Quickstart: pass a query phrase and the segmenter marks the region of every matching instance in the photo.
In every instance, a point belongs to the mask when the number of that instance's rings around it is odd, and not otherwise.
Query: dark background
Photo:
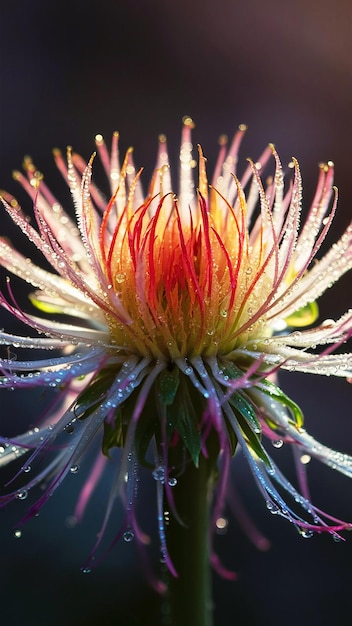
[[[269,140],[275,143],[285,163],[293,154],[300,160],[305,186],[305,203],[312,199],[319,161],[333,159],[336,165],[336,182],[340,190],[339,212],[327,242],[331,244],[350,220],[352,203],[351,153],[352,57],[352,4],[347,0],[334,3],[325,1],[237,0],[116,1],[100,0],[48,2],[41,0],[0,2],[0,186],[15,191],[10,170],[20,167],[24,155],[30,152],[52,187],[60,183],[51,159],[51,147],[71,144],[88,159],[94,148],[93,136],[99,131],[108,137],[114,129],[120,130],[122,147],[135,146],[136,161],[149,175],[154,164],[157,134],[165,132],[176,156],[182,115],[191,115],[196,121],[195,142],[201,142],[211,165],[215,159],[217,137],[224,132],[230,135],[240,122],[250,126],[241,155],[256,157]],[[12,523],[23,514],[25,503],[19,503],[2,513],[0,537],[0,621],[8,626],[159,625],[159,602],[146,584],[132,545],[120,545],[99,568],[86,577],[78,570],[94,541],[104,507],[105,493],[102,487],[91,507],[85,524],[70,530],[65,520],[72,514],[79,483],[84,480],[84,466],[78,476],[71,477],[38,518],[29,524],[18,541],[12,536]],[[273,545],[268,552],[257,552],[231,519],[228,533],[216,542],[226,564],[239,572],[239,581],[231,584],[214,576],[215,626],[323,626],[350,623],[352,537],[336,545],[329,536],[302,540],[290,525],[268,513],[241,458],[234,462],[233,477],[254,519]],[[352,453],[351,388],[345,381],[317,380],[313,376],[282,375],[282,386],[305,409],[307,428],[323,442]],[[352,482],[311,462],[310,481],[314,502],[336,514],[352,521]],[[3,401],[3,429],[32,421],[43,403],[39,391],[31,394],[7,394]],[[346,278],[321,300],[321,317],[335,317],[351,305],[350,277]],[[293,481],[294,475],[288,450],[279,450],[284,468]],[[1,234],[14,234],[5,215],[2,219]],[[153,491],[143,493],[144,510],[150,510]]]

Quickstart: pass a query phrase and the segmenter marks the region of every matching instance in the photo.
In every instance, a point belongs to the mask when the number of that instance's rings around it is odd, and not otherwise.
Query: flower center
[[[150,199],[130,215],[124,214],[105,252],[105,269],[113,296],[117,296],[131,320],[128,325],[107,314],[109,327],[114,343],[140,355],[170,360],[181,357],[226,355],[250,339],[270,334],[265,322],[265,305],[272,286],[272,260],[266,258],[261,232],[253,244],[249,247],[245,213],[245,202],[240,200],[234,209],[222,206],[222,200],[213,189],[209,204],[199,192],[197,212],[190,215],[188,223],[181,217],[177,201],[169,195],[160,198],[156,211],[150,216]]]

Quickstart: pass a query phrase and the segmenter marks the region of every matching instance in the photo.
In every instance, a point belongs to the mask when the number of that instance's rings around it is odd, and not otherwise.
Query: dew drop
[[[74,431],[74,426],[70,423],[66,425],[64,429],[67,434],[72,434]]]
[[[272,443],[273,447],[279,449],[284,445],[284,441],[280,439],[278,440],[272,441]]]
[[[120,284],[122,284],[126,279],[126,274],[124,273],[120,273],[116,274],[116,282]]]
[[[269,501],[266,502],[266,506],[270,513],[275,514],[279,513],[280,509],[279,508],[274,502],[269,500]]]
[[[15,530],[13,534],[14,534],[14,537],[18,539],[22,537],[22,531],[18,529],[16,530]]]
[[[70,468],[70,472],[73,474],[76,474],[79,470],[79,465],[76,464],[74,465]]]
[[[23,472],[28,473],[31,471],[31,466],[29,465],[25,466],[22,467]]]
[[[126,530],[123,534],[123,538],[125,542],[130,543],[134,538],[134,533],[130,530]]]
[[[28,491],[25,489],[23,489],[16,494],[16,498],[20,500],[24,500],[26,499],[28,495]]]
[[[177,478],[173,477],[171,477],[168,481],[169,486],[172,487],[176,486],[177,484]]]
[[[65,521],[65,525],[69,528],[73,528],[77,525],[78,521],[76,517],[73,515],[69,516],[68,516]]]
[[[160,481],[163,484],[165,481],[165,468],[162,466],[157,466],[152,473],[153,477],[156,481]]]
[[[302,538],[308,539],[309,538],[313,537],[314,533],[313,530],[307,529],[300,529],[299,532]]]
[[[83,574],[87,574],[91,573],[92,570],[89,568],[82,568],[81,571]]]
[[[189,366],[185,368],[184,373],[188,376],[192,374],[193,372],[193,368]]]
[[[227,519],[223,517],[219,517],[216,521],[215,523],[216,527],[216,532],[221,535],[224,534],[226,534],[228,527],[228,521]]]

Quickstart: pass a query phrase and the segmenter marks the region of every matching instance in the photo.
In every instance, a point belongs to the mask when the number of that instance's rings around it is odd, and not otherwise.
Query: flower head
[[[69,149],[66,162],[59,151],[54,152],[56,164],[70,187],[77,219],[73,221],[56,200],[29,158],[25,162],[26,175],[16,172],[15,177],[31,197],[36,224],[32,226],[16,200],[5,191],[1,197],[6,210],[53,269],[43,269],[21,254],[6,238],[0,238],[0,264],[36,289],[29,297],[34,308],[26,311],[18,305],[9,279],[0,304],[30,329],[30,337],[0,332],[0,344],[40,351],[36,360],[1,359],[1,388],[55,387],[59,392],[57,406],[34,430],[1,442],[0,466],[19,458],[25,459],[0,503],[21,498],[43,481],[46,485],[43,495],[28,509],[25,519],[36,514],[69,472],[74,472],[89,446],[100,436],[101,446],[74,513],[79,520],[115,448],[122,449],[100,536],[107,525],[116,496],[121,496],[126,514],[119,535],[146,542],[135,515],[139,465],[149,467],[156,481],[160,547],[171,571],[174,567],[168,555],[163,512],[164,497],[177,518],[172,491],[187,465],[205,458],[218,476],[214,521],[222,510],[230,457],[240,445],[270,511],[290,520],[306,537],[315,530],[337,534],[348,525],[322,512],[309,501],[302,472],[300,492],[283,476],[264,445],[264,440],[290,443],[299,455],[313,456],[350,477],[352,471],[352,458],[318,443],[304,429],[301,409],[273,382],[279,368],[348,378],[352,376],[352,354],[332,353],[352,334],[352,313],[313,326],[319,316],[315,300],[352,266],[352,225],[321,260],[313,262],[333,219],[338,196],[333,186],[333,163],[321,166],[314,200],[301,227],[302,182],[298,164],[294,159],[289,183],[285,184],[283,168],[275,149],[271,144],[256,162],[249,161],[241,176],[236,175],[238,152],[245,128],[241,125],[229,148],[223,137],[211,185],[207,180],[206,163],[201,147],[195,162],[191,140],[192,120],[185,117],[182,133],[178,195],[173,190],[165,136],[160,137],[156,167],[146,195],[142,192],[141,171],[135,169],[131,148],[120,166],[117,132],[113,136],[110,154],[101,135],[96,136],[97,151],[111,186],[108,202],[92,181],[93,156],[87,164]],[[264,183],[260,174],[272,162],[273,175]],[[60,356],[43,356],[43,350],[61,350]],[[194,168],[198,163],[198,181],[194,183]]]

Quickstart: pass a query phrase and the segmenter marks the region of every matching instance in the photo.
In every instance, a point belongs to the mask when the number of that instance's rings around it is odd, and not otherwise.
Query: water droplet
[[[92,570],[89,568],[81,568],[81,572],[85,574],[87,574],[91,573]]]
[[[64,429],[67,434],[72,434],[74,431],[74,426],[70,423],[66,425]]]
[[[171,477],[168,481],[169,486],[172,487],[176,486],[177,482],[177,478],[173,477]]]
[[[16,494],[16,498],[20,500],[22,500],[26,499],[28,495],[28,491],[25,489],[23,489]]]
[[[278,449],[282,447],[284,445],[284,441],[280,439],[278,440],[272,441],[272,443],[273,447]]]
[[[185,368],[184,373],[189,376],[190,375],[193,373],[193,368],[189,366]]]
[[[78,521],[76,517],[73,515],[66,517],[65,523],[68,528],[73,528],[77,525]]]
[[[134,537],[134,533],[130,530],[126,530],[123,534],[123,538],[125,542],[129,543],[129,542],[133,541]]]
[[[342,538],[339,535],[332,533],[332,537],[334,542],[338,543],[341,542]]]
[[[314,533],[313,530],[309,529],[308,529],[302,528],[304,529],[300,529],[299,532],[302,538],[309,538],[313,537]]]
[[[126,279],[126,274],[124,273],[120,273],[116,274],[116,282],[120,284],[122,284]]]
[[[18,529],[13,532],[15,533],[13,533],[15,538],[21,538],[22,536],[22,531]]]
[[[74,465],[70,468],[70,472],[73,474],[77,473],[79,470],[79,465],[76,464]]]
[[[224,318],[226,318],[228,314],[227,310],[223,309],[220,311],[220,315]]]
[[[216,521],[215,523],[216,527],[216,532],[221,535],[224,534],[226,534],[228,526],[228,521],[227,519],[223,517],[219,517]]]
[[[275,514],[279,513],[280,509],[273,501],[267,501],[266,504],[267,509],[271,512],[269,513]]]
[[[162,466],[157,466],[152,473],[153,477],[156,481],[160,481],[162,483],[166,482],[165,481],[165,468]]]
[[[28,473],[31,471],[31,466],[29,465],[25,466],[22,467],[23,472]]]

